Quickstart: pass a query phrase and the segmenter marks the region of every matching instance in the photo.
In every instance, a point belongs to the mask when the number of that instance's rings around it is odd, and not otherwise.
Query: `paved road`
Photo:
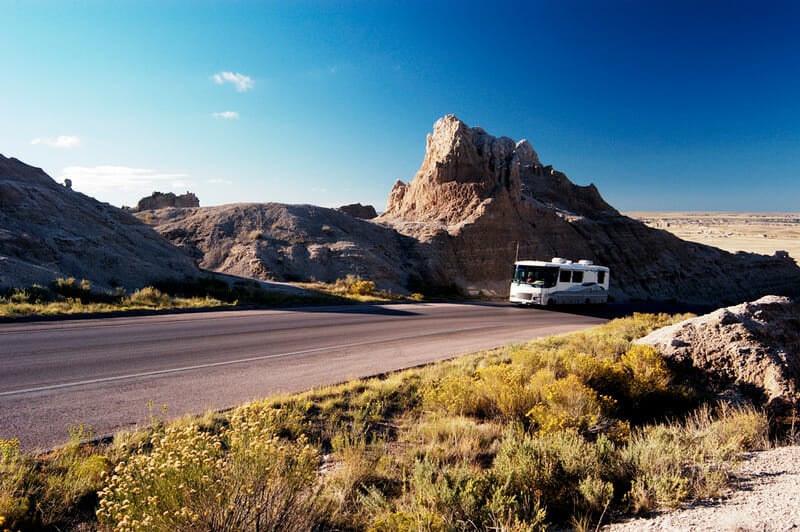
[[[232,311],[27,323],[0,324],[0,438],[18,437],[25,450],[46,449],[66,442],[69,428],[81,424],[91,427],[99,437],[148,423],[148,402],[168,405],[169,417],[222,409],[280,392],[290,392],[431,362],[474,351],[583,328],[604,322],[603,318],[494,304],[425,303],[408,305],[320,307],[286,310]]]

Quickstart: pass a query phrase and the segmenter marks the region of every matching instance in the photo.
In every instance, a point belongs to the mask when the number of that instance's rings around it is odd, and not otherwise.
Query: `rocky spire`
[[[511,199],[519,199],[521,192],[521,169],[536,166],[541,166],[536,152],[527,140],[517,142],[507,137],[495,137],[478,127],[471,128],[452,114],[439,119],[434,125],[433,132],[427,136],[426,152],[422,165],[413,180],[407,185],[400,181],[396,182],[389,197],[386,213],[395,216],[423,221],[440,220],[455,222],[474,211],[484,201],[498,195],[506,196]]]
[[[601,211],[617,212],[606,203],[593,185],[583,187],[574,185],[563,173],[542,165],[536,152],[530,142],[524,139],[517,142],[507,137],[494,137],[479,127],[470,127],[452,114],[439,119],[434,125],[432,134],[427,135],[426,152],[422,165],[409,185],[397,180],[390,194],[385,213],[387,217],[420,222],[438,221],[450,225],[461,223],[485,212],[492,202],[498,209],[518,205],[526,200],[576,214],[596,214]]]

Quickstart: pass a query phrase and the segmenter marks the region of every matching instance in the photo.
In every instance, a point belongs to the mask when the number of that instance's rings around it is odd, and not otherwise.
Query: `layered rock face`
[[[376,221],[430,245],[432,258],[454,283],[469,291],[506,295],[514,258],[548,260],[553,256],[590,260],[611,267],[611,295],[618,300],[672,300],[695,303],[724,304],[754,299],[768,293],[793,295],[800,293],[800,271],[791,257],[732,254],[717,249],[687,242],[624,216],[604,201],[594,185],[578,186],[551,166],[543,166],[529,142],[493,137],[480,128],[470,128],[451,114],[437,121],[428,137],[426,154],[420,169],[409,185],[398,181],[392,190],[385,211]]]
[[[774,415],[783,416],[800,406],[800,302],[784,297],[766,296],[758,300],[723,309],[655,331],[637,342],[653,346],[675,365],[694,377],[701,387],[734,399],[746,399],[759,406],[765,407]]]
[[[72,277],[90,280],[93,286],[107,288],[122,286],[129,289],[142,287],[154,281],[174,277],[185,277],[200,274],[193,262],[172,244],[127,212],[74,191],[57,183],[40,169],[0,155],[0,287],[23,287],[37,283],[45,286],[59,277]]]
[[[142,219],[154,225],[159,232],[195,258],[201,268],[260,280],[299,281],[315,280],[329,282],[351,275],[358,275],[376,282],[379,288],[405,292],[409,286],[420,286],[430,275],[420,246],[415,240],[390,229],[356,218],[338,210],[309,205],[261,204],[251,203],[189,209],[164,209],[136,214]]]

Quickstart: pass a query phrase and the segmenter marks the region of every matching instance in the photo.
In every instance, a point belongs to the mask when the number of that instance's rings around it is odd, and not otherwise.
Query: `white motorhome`
[[[514,263],[514,273],[510,288],[510,302],[522,305],[537,305],[550,306],[558,304],[606,304],[609,285],[610,271],[608,267],[595,265],[590,260],[580,260],[576,263],[570,260],[556,257],[549,262],[530,260],[518,261]]]

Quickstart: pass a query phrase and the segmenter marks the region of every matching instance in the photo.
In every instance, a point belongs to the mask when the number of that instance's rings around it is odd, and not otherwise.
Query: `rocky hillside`
[[[800,407],[800,301],[784,297],[766,296],[758,300],[722,309],[658,330],[639,340],[642,344],[652,345],[685,374],[696,380],[699,387],[738,401],[745,399],[760,407],[764,407],[774,416],[789,416],[793,409]]]
[[[159,279],[195,275],[200,272],[186,255],[146,225],[127,212],[84,195],[57,183],[42,170],[0,155],[0,287],[28,286],[35,283],[47,285],[59,277],[85,278],[98,288],[124,287],[137,288]]]
[[[510,270],[519,245],[519,258],[545,259],[557,256],[575,259],[589,259],[612,268],[612,294],[617,300],[643,299],[722,304],[754,299],[768,293],[800,294],[800,271],[792,259],[783,255],[732,254],[712,247],[685,242],[662,230],[654,229],[623,215],[606,203],[594,185],[578,186],[551,166],[543,166],[529,142],[491,136],[482,129],[468,126],[451,114],[435,122],[421,167],[410,183],[397,182],[390,194],[387,209],[376,221],[422,242],[434,253],[429,259],[453,275],[453,281],[468,290],[504,294],[508,289]]]
[[[380,288],[402,291],[427,288],[423,285],[432,275],[426,263],[425,252],[418,242],[393,230],[350,215],[342,211],[309,205],[261,204],[250,203],[188,209],[162,209],[136,214],[142,219],[155,226],[161,234],[179,246],[195,259],[201,268],[241,276],[267,280],[302,281],[315,280],[331,282],[349,275],[358,275],[376,282]]]

